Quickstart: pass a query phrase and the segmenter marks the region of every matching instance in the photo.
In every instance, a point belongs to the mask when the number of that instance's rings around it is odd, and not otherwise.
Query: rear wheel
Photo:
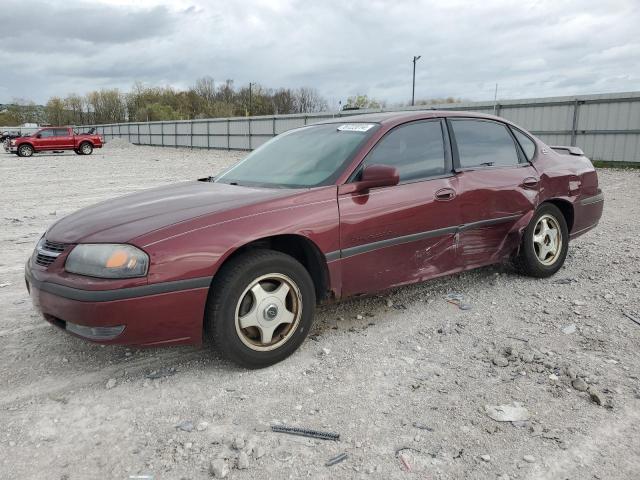
[[[18,149],[18,155],[22,157],[29,157],[33,155],[34,151],[33,147],[31,145],[25,144],[27,145],[21,145]]]
[[[521,247],[514,263],[519,272],[530,276],[541,278],[550,276],[557,272],[563,265],[567,255],[569,235],[566,221],[561,211],[554,204],[546,203],[540,206],[524,232]]]
[[[88,142],[84,142],[79,146],[79,151],[84,155],[89,155],[91,154],[93,150],[93,146]]]
[[[281,361],[293,353],[305,339],[313,323],[315,303],[315,291],[313,282],[308,272],[297,260],[283,253],[267,250],[254,250],[231,260],[218,271],[211,287],[205,317],[205,333],[213,342],[217,350],[230,360],[246,368],[262,368]]]

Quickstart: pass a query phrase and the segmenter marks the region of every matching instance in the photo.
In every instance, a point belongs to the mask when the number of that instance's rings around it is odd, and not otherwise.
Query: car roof
[[[467,111],[433,110],[410,110],[412,111],[390,112],[386,112],[346,115],[322,121],[317,123],[379,123],[385,125],[395,125],[409,121],[434,118],[449,117],[468,117],[479,118],[503,121],[501,122],[512,123],[504,119],[493,115]]]

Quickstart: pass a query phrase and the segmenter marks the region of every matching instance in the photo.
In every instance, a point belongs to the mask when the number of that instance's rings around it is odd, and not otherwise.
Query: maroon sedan
[[[569,241],[596,226],[602,214],[603,198],[593,164],[576,147],[550,147],[505,119],[469,113],[432,111],[365,115],[295,129],[274,138],[221,175],[145,191],[98,204],[63,218],[46,231],[26,266],[26,282],[34,303],[48,321],[78,336],[101,343],[147,345],[200,344],[206,336],[218,350],[237,363],[250,368],[263,367],[282,360],[296,350],[311,329],[316,303],[374,292],[508,260],[524,275],[550,277],[564,264]]]

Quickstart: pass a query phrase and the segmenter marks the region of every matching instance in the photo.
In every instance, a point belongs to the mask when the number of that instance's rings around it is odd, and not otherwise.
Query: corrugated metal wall
[[[475,102],[454,104],[434,105],[434,109],[471,111],[498,115],[514,122],[536,135],[549,145],[574,145],[583,149],[592,160],[614,161],[640,163],[640,92],[629,93],[607,94],[500,101],[495,106],[493,102]],[[135,144],[203,148],[251,150],[261,145],[270,138],[285,131],[331,118],[383,111],[393,111],[384,109],[314,114],[303,114],[178,121],[97,125],[98,132],[107,139],[121,137]],[[425,107],[402,108],[402,110],[419,110]]]

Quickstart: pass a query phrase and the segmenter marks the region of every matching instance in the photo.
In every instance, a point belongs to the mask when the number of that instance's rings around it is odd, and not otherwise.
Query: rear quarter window
[[[527,160],[531,161],[535,154],[536,147],[534,142],[526,135],[520,131],[512,127],[512,131],[517,140],[526,156]]]

